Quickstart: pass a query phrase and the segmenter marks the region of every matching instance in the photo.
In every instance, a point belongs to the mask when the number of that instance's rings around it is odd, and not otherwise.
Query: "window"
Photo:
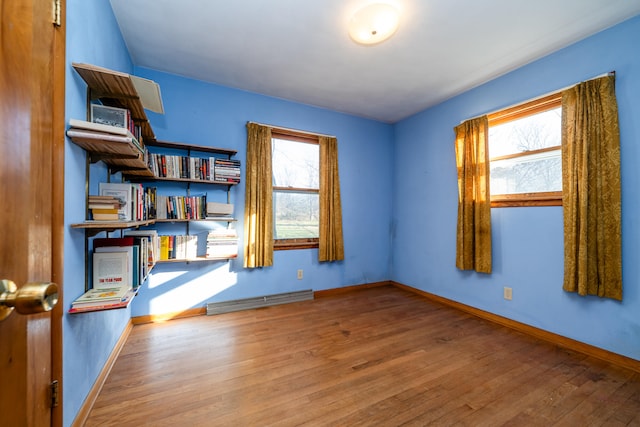
[[[557,93],[543,98],[489,115],[490,190],[492,207],[509,206],[545,206],[562,204],[561,124],[561,94]]]
[[[274,249],[295,249],[313,247],[318,247],[319,227],[319,144],[316,136],[272,129],[273,204],[274,220]]]

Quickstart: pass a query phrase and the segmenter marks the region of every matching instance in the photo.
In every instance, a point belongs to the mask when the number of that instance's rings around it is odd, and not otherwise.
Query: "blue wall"
[[[636,17],[400,122],[395,127],[395,169],[394,222],[396,230],[392,246],[393,261],[392,279],[407,285],[640,360],[640,233],[638,215],[640,204],[640,151],[640,56],[636,47],[640,37],[640,17]],[[563,291],[563,233],[562,207],[495,208],[492,212],[494,271],[490,276],[455,269],[455,250],[457,207],[457,179],[454,152],[454,127],[464,120],[550,93],[615,69],[621,135],[622,179],[623,276],[624,300],[620,302],[594,297],[581,297]],[[513,287],[513,301],[505,301],[502,294],[504,286]]]
[[[88,63],[131,73],[133,66],[120,33],[108,0],[89,1],[77,0],[67,0],[67,48],[66,91],[66,121],[70,118],[86,119],[86,86],[84,82],[71,66],[72,62]],[[63,425],[71,424],[130,318],[130,310],[115,310],[107,312],[63,316]],[[65,147],[65,214],[64,263],[64,293],[66,306],[84,292],[84,232],[70,228],[69,224],[81,222],[85,219],[85,151],[68,141]],[[92,178],[103,179],[107,176],[103,166],[96,165],[91,172]]]
[[[219,86],[143,68],[135,68],[135,74],[156,81],[161,86],[165,115],[149,113],[151,124],[158,139],[192,144],[235,149],[244,171],[246,140],[246,121],[253,121],[336,136],[338,140],[345,248],[345,262],[318,264],[316,250],[275,251],[273,267],[250,270],[244,270],[242,255],[228,262],[180,264],[160,264],[154,269],[148,288],[143,290],[132,304],[134,316],[172,312],[202,306],[208,302],[267,295],[306,289],[318,290],[388,280],[390,273],[390,233],[392,183],[390,169],[393,157],[392,126],[330,111]],[[231,202],[235,204],[236,229],[242,240],[245,184],[231,187]],[[206,186],[191,189],[194,194],[207,191],[209,200],[227,200],[223,189]],[[180,233],[179,228],[159,224],[155,226],[161,234]],[[296,273],[299,268],[304,270],[304,280],[297,280]],[[165,186],[157,182],[158,189]],[[192,230],[199,225],[191,224]]]

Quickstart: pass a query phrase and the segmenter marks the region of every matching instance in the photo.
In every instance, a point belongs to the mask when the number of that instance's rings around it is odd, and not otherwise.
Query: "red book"
[[[112,246],[134,246],[134,237],[122,237],[120,238],[95,238],[93,241],[93,247],[95,248],[99,247]]]

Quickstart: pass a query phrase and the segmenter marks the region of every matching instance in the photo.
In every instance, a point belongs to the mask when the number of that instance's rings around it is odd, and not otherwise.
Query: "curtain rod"
[[[504,110],[539,99],[541,99],[547,96],[563,91],[572,87],[576,85],[576,84],[574,84],[561,88],[527,100],[519,102],[515,104],[508,106],[470,118],[462,120],[460,124],[470,120],[476,119],[485,115],[490,115],[498,112]],[[614,70],[609,72],[598,75],[582,81],[577,84],[585,82],[608,76],[615,76],[616,72]]]
[[[318,136],[333,138],[338,138],[334,135],[330,135],[318,133],[307,131],[290,128],[268,124],[261,123],[252,121],[248,121],[247,124],[253,124],[270,127],[271,128],[285,131],[289,131],[307,135]]]

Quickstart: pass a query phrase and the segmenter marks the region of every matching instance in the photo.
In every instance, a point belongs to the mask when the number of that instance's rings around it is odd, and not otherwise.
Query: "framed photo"
[[[126,109],[114,107],[110,107],[97,104],[91,104],[91,122],[128,129],[128,112]]]

